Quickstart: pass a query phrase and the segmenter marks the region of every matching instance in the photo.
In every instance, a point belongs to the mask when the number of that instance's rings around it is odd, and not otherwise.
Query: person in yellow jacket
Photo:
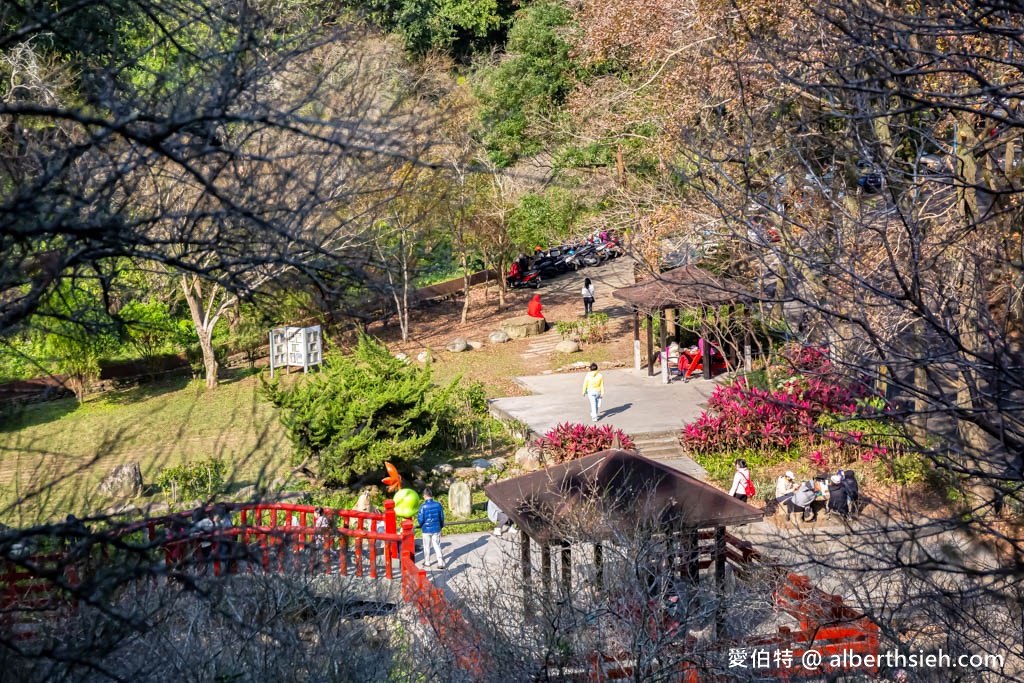
[[[585,378],[583,388],[583,396],[588,398],[590,404],[592,421],[597,422],[599,418],[600,406],[604,391],[603,380],[603,376],[598,371],[598,367],[596,363],[591,363],[589,370]]]

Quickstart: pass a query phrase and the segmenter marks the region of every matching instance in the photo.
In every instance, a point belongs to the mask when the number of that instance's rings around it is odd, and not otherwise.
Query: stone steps
[[[703,481],[706,477],[708,472],[685,454],[679,442],[679,434],[676,430],[671,432],[640,434],[634,436],[634,442],[639,454]]]
[[[553,328],[543,334],[533,338],[528,347],[520,354],[525,357],[552,354],[555,348],[563,339]]]

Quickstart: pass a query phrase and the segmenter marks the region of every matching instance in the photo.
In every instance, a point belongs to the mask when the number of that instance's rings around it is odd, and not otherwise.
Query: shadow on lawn
[[[0,432],[12,432],[55,421],[75,411],[79,407],[75,398],[68,397],[42,403],[6,406],[0,409]]]

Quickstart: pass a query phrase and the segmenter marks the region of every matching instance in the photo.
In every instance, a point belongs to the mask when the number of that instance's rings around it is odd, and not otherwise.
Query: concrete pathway
[[[687,383],[677,380],[667,385],[661,383],[660,376],[648,377],[646,370],[604,370],[605,395],[600,423],[615,426],[633,435],[679,431],[683,425],[697,419],[716,384],[714,380],[693,379]],[[490,404],[493,412],[525,422],[538,435],[563,422],[590,423],[589,404],[581,394],[584,373],[565,373],[512,378],[516,382],[532,393],[528,396],[493,399]]]

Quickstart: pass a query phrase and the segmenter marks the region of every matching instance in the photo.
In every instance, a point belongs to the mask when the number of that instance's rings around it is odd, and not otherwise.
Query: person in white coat
[[[729,495],[746,502],[748,498],[746,491],[747,489],[747,484],[750,480],[750,472],[744,459],[740,458],[734,461],[736,469]]]
[[[593,311],[594,297],[594,287],[590,279],[586,278],[583,286],[581,289],[581,295],[583,300],[585,312],[584,313],[585,317],[590,315]]]

